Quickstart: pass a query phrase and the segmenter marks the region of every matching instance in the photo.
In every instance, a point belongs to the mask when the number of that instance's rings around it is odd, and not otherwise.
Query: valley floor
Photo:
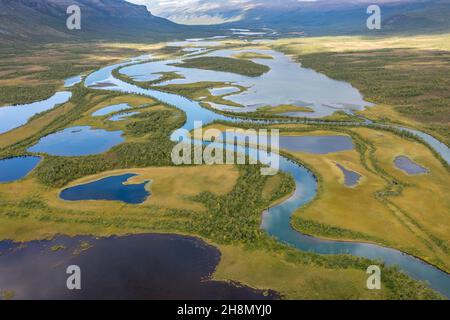
[[[219,248],[223,256],[213,276],[217,280],[237,281],[255,288],[276,290],[286,299],[439,299],[440,295],[392,267],[383,268],[383,289],[372,291],[366,288],[366,269],[373,261],[346,255],[328,256],[296,250],[275,240],[260,229],[261,213],[293,192],[292,178],[282,173],[270,178],[259,175],[259,166],[199,166],[173,167],[169,154],[174,145],[169,134],[185,122],[185,115],[180,110],[145,96],[97,90],[79,84],[71,88],[73,96],[70,101],[35,117],[26,125],[0,135],[0,159],[28,154],[27,148],[49,134],[69,127],[84,126],[122,132],[125,142],[102,154],[84,157],[61,157],[42,154],[43,160],[35,170],[22,180],[0,185],[0,239],[23,241],[51,238],[59,234],[104,236],[149,233],[173,233],[198,237]],[[425,145],[416,139],[390,131],[360,126],[341,126],[326,122],[319,124],[266,124],[261,127],[280,129],[282,135],[298,136],[343,135],[352,138],[355,150],[320,155],[282,150],[285,155],[309,168],[318,179],[319,189],[315,200],[296,211],[292,221],[293,228],[320,238],[374,243],[397,249],[417,257],[450,273],[450,232],[449,167]],[[377,105],[357,114],[386,123],[398,123],[426,131],[449,145],[450,98],[448,94],[450,63],[448,35],[426,37],[377,39],[345,38],[281,39],[267,45],[295,56],[304,66],[313,68],[334,78],[348,81]],[[49,45],[45,49],[25,48],[19,52],[1,49],[0,105],[29,102],[46,98],[62,87],[64,79],[89,72],[130,57],[152,52],[162,59],[180,55],[179,49],[158,44],[145,46],[120,44],[74,45]],[[66,202],[59,198],[59,193],[65,188],[123,173],[137,173],[129,184],[152,180],[147,186],[152,196],[139,206],[107,201]],[[93,117],[92,113],[107,106],[126,103],[143,114],[117,122],[108,121],[109,116]],[[193,99],[206,95],[215,102],[224,102],[208,93],[208,84],[198,84],[161,88],[168,92],[176,92]],[[394,166],[397,156],[406,156],[428,170],[427,174],[410,176]],[[362,176],[355,187],[346,187],[344,175],[336,163]],[[274,118],[279,111],[291,111],[294,106],[285,105],[257,111],[258,118]],[[359,121],[356,115],[335,114],[330,119]],[[222,130],[231,127],[227,122],[209,126]],[[141,85],[153,88],[154,82]]]

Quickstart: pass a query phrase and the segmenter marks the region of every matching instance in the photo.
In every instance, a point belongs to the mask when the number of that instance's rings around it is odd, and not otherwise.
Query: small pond
[[[79,127],[72,127],[49,135],[43,138],[35,145],[28,149],[29,152],[40,153],[45,153],[57,156],[82,156],[100,154],[125,141],[125,140],[122,136],[123,131],[108,131],[101,129],[93,129],[87,126],[83,126]]]
[[[0,288],[11,293],[14,299],[61,299],[66,300],[87,299],[123,299],[170,300],[174,299],[217,300],[263,300],[279,298],[274,292],[265,292],[229,283],[210,280],[215,269],[220,260],[221,254],[217,249],[196,238],[173,235],[146,234],[121,237],[100,238],[88,237],[58,237],[52,240],[27,242],[22,244],[6,241],[0,242]],[[81,270],[81,290],[68,290],[66,286],[67,277],[66,270],[69,265],[79,266]]]
[[[425,174],[429,171],[425,168],[416,163],[409,158],[405,156],[398,156],[394,161],[396,167],[410,175],[416,175]]]
[[[103,200],[118,201],[130,204],[138,204],[142,203],[150,196],[150,192],[145,188],[148,181],[140,184],[125,184],[128,180],[137,175],[133,174],[124,174],[124,175],[108,177],[92,182],[68,188],[62,191],[60,195],[61,199],[68,201],[99,200]]]
[[[0,160],[0,183],[6,183],[15,181],[23,178],[37,166],[41,160],[41,157],[28,156],[23,157],[17,157]]]
[[[361,178],[361,175],[353,171],[349,170],[340,164],[336,162],[336,166],[341,170],[344,175],[344,182],[347,187],[355,187],[359,182]]]
[[[290,151],[299,152],[309,153],[314,154],[325,154],[353,150],[354,146],[351,138],[347,136],[280,136],[280,149],[285,149]]]

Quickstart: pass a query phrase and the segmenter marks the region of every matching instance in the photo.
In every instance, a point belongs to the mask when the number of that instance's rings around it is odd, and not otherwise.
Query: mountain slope
[[[384,28],[381,32],[409,32],[413,33],[445,31],[450,31],[450,0],[329,0],[305,1],[297,0],[229,0],[225,1],[209,0],[189,0],[177,1],[155,0],[126,0],[135,3],[144,4],[153,12],[172,21],[190,23],[225,23],[221,25],[230,28],[247,28],[251,29],[268,27],[282,32],[297,31],[303,31],[311,35],[354,33],[367,32],[366,21],[369,16],[366,12],[368,5],[376,4],[380,6]]]
[[[360,33],[369,32],[365,25],[369,16],[366,11],[368,6],[375,3],[381,7],[382,27],[381,32],[405,32],[416,33],[448,31],[450,18],[450,0],[386,0],[382,1],[364,0],[357,0],[327,1],[323,0],[313,2],[299,2],[288,9],[282,6],[273,8],[261,6],[246,12],[244,20],[230,24],[233,27],[239,26],[243,27],[256,26],[273,28],[284,31],[304,31],[309,34],[315,35]],[[436,19],[436,12],[440,12],[441,20]]]
[[[189,32],[189,28],[178,25],[163,18],[153,16],[145,7],[132,4],[123,0],[0,0],[0,39],[8,41],[52,41],[85,39],[125,39],[156,40],[174,36],[179,33]],[[78,5],[81,10],[81,30],[67,30],[66,21],[69,15],[65,12],[70,5]]]

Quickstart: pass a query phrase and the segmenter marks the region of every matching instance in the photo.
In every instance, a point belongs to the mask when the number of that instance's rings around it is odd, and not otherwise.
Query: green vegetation
[[[44,100],[48,98],[54,94],[57,88],[57,85],[38,85],[33,87],[25,86],[4,86],[0,87],[0,97],[2,104],[22,104],[31,103],[40,100]]]
[[[16,294],[14,291],[10,290],[0,290],[0,300],[10,300],[14,298]]]
[[[323,256],[294,249],[282,244],[268,236],[260,228],[261,212],[271,203],[260,196],[268,178],[260,175],[259,166],[239,166],[240,175],[234,187],[227,194],[221,195],[205,192],[193,197],[193,201],[198,201],[205,205],[206,211],[166,210],[149,205],[139,206],[107,204],[108,210],[100,210],[105,205],[92,204],[96,209],[77,210],[77,205],[71,205],[71,210],[65,202],[55,202],[54,195],[50,204],[46,204],[42,197],[25,203],[35,203],[32,207],[24,203],[9,199],[4,192],[13,192],[13,190],[2,190],[0,222],[4,225],[8,224],[8,229],[0,227],[1,234],[19,231],[25,238],[27,232],[31,232],[33,238],[37,236],[36,231],[54,234],[64,232],[70,234],[89,234],[102,235],[150,232],[170,232],[200,236],[221,247],[228,246],[238,247],[243,246],[250,252],[244,256],[248,257],[259,252],[264,252],[280,263],[300,269],[318,269],[328,275],[325,279],[313,281],[306,286],[289,286],[281,292],[287,298],[294,298],[302,295],[307,296],[345,298],[337,288],[330,292],[327,282],[336,274],[345,273],[347,281],[341,284],[352,282],[359,289],[354,293],[356,298],[363,294],[370,299],[370,292],[362,290],[363,282],[358,283],[358,278],[362,280],[365,269],[374,262],[345,255],[335,256]],[[383,267],[385,290],[382,297],[394,299],[436,299],[441,298],[422,284],[413,280],[392,268]],[[255,272],[252,277],[235,274],[230,278],[252,284],[259,275]],[[279,281],[267,276],[265,286],[271,288]],[[240,259],[245,262],[242,272],[251,265],[251,260]],[[259,266],[264,273],[272,269],[264,264]],[[280,188],[287,190],[292,182],[282,179],[289,184]],[[323,289],[317,289],[317,281],[323,285]],[[40,189],[32,188],[30,193],[35,193]],[[63,211],[60,206],[67,207]],[[26,196],[23,191],[21,197]],[[27,215],[18,215],[25,212]]]
[[[368,241],[379,243],[383,243],[384,241],[368,235],[364,234],[360,232],[356,232],[352,230],[346,229],[340,227],[332,226],[321,223],[311,220],[304,219],[299,216],[295,216],[292,222],[293,226],[297,229],[306,234],[318,236],[323,238],[338,239],[364,239]]]
[[[325,53],[302,56],[301,60],[304,66],[313,68],[334,78],[345,80],[357,86],[370,100],[380,104],[389,104],[395,106],[395,110],[422,123],[434,123],[431,127],[450,141],[450,132],[447,127],[450,120],[450,94],[448,90],[450,86],[450,52],[429,52],[395,49],[397,50],[374,50],[362,52],[336,53]]]
[[[169,135],[176,128],[183,124],[185,118],[180,115],[176,118],[172,120],[173,116],[173,111],[164,110],[141,113],[133,116],[132,117],[133,120],[140,120],[131,122],[126,125],[126,130],[130,135],[139,137],[148,134],[157,132],[162,135]]]
[[[272,288],[280,291],[284,298],[378,299],[437,299],[442,298],[423,283],[413,280],[395,268],[383,266],[383,291],[373,292],[365,289],[366,269],[373,261],[346,255],[326,256],[300,251],[278,242],[261,230],[261,212],[292,193],[294,186],[292,177],[282,173],[274,177],[260,176],[260,166],[239,166],[222,170],[206,169],[202,167],[173,167],[170,155],[174,144],[169,137],[170,132],[182,126],[186,116],[177,109],[154,101],[149,108],[143,108],[139,114],[118,123],[107,122],[107,117],[91,118],[90,113],[118,99],[137,99],[133,105],[146,104],[145,97],[93,90],[76,85],[70,102],[36,117],[35,122],[42,122],[31,135],[25,135],[0,150],[0,157],[27,154],[25,150],[43,136],[72,125],[88,124],[110,130],[123,130],[126,142],[101,155],[82,157],[55,157],[44,155],[44,160],[32,174],[24,180],[0,186],[0,237],[21,240],[49,238],[57,234],[106,236],[156,232],[186,234],[200,237],[221,249],[223,257],[215,276],[225,280],[235,280],[259,288]],[[315,235],[346,240],[365,240],[389,245],[417,255],[443,268],[448,266],[448,245],[446,229],[434,227],[432,221],[443,221],[441,216],[446,207],[446,201],[441,201],[428,212],[419,203],[416,212],[411,206],[418,194],[428,188],[433,199],[445,199],[445,188],[440,188],[448,175],[448,168],[444,168],[424,146],[411,137],[374,129],[342,127],[325,121],[319,124],[255,125],[250,126],[280,128],[283,133],[298,134],[320,133],[347,134],[353,138],[356,150],[351,152],[324,156],[299,154],[284,154],[303,163],[316,173],[320,188],[317,200],[302,209],[294,219],[294,226]],[[103,201],[68,203],[57,198],[61,187],[118,172],[137,172],[139,179],[155,179],[149,187],[156,196],[139,206]],[[418,154],[432,174],[419,178],[424,180],[422,188],[390,168],[392,155],[399,150],[393,146],[406,147],[400,151]],[[363,174],[364,178],[356,189],[341,191],[340,172],[333,164],[337,161]],[[201,83],[185,86],[172,86],[161,89],[197,98],[209,88],[222,84]],[[223,181],[224,192],[216,192],[217,181]],[[88,249],[90,245],[81,243],[77,252]],[[348,196],[342,201],[335,201],[342,195]],[[364,213],[358,203],[367,205]],[[364,216],[372,211],[377,215]],[[239,124],[242,128],[251,124]]]
[[[296,56],[303,66],[312,68],[327,75],[332,78],[346,81],[357,87],[368,100],[382,106],[388,106],[393,110],[380,109],[376,107],[362,113],[378,120],[393,122],[400,122],[421,128],[440,138],[448,145],[450,141],[450,94],[448,89],[450,85],[450,49],[448,45],[448,34],[431,36],[371,38],[351,37],[330,37],[306,39],[295,39],[288,42],[281,40],[274,46],[278,49]]]
[[[255,52],[241,52],[243,53],[239,53],[233,56],[234,57],[238,59],[273,59],[273,57],[269,55],[264,54]]]
[[[243,59],[238,59],[223,57],[200,57],[186,60],[185,59],[182,63],[176,64],[176,66],[186,68],[192,68],[226,72],[234,73],[250,77],[257,77],[262,75],[271,69],[267,66]]]
[[[299,124],[272,125],[268,127],[280,129],[280,133],[292,135],[325,134],[329,135],[344,134],[351,136],[355,146],[355,151],[318,155],[297,152],[285,153],[290,158],[294,158],[314,172],[319,182],[319,190],[316,199],[303,208],[299,208],[294,216],[293,225],[301,231],[314,236],[349,241],[365,241],[399,249],[404,252],[420,257],[444,270],[448,270],[450,259],[448,252],[448,226],[439,225],[438,229],[433,221],[441,221],[446,219],[449,204],[446,200],[445,192],[449,169],[441,163],[427,147],[408,135],[402,136],[397,132],[381,131],[373,129],[354,127],[344,127],[324,123],[311,125]],[[400,152],[409,154],[419,158],[421,163],[431,168],[432,175],[418,177],[408,177],[408,182],[402,173],[396,172],[393,161]],[[363,176],[358,186],[351,190],[344,185],[342,172],[336,167],[335,162],[343,163],[350,169],[359,173]],[[212,126],[224,131],[230,124],[224,122],[218,122]],[[433,200],[434,205],[416,199],[423,199],[425,193]],[[252,124],[234,125],[244,128],[256,127]]]
[[[63,245],[55,245],[51,247],[50,250],[54,252],[61,251],[61,250],[65,250],[67,247]]]
[[[279,105],[277,106],[267,106],[259,108],[255,113],[259,114],[261,116],[268,115],[268,116],[291,112],[314,112],[312,108],[302,106],[290,105]]]
[[[53,95],[57,89],[62,86],[64,80],[70,77],[88,73],[98,69],[103,66],[121,61],[126,58],[147,53],[149,49],[159,47],[155,45],[141,45],[131,44],[123,45],[111,43],[70,43],[29,46],[19,45],[12,51],[9,46],[0,47],[0,105],[21,104],[33,102],[46,99]]]

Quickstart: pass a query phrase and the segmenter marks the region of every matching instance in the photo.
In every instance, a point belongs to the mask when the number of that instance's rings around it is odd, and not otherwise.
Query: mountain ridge
[[[7,41],[46,41],[50,42],[72,40],[131,40],[135,39],[152,41],[170,38],[176,38],[178,34],[188,32],[194,28],[182,26],[163,18],[154,16],[143,6],[132,4],[123,0],[0,0],[0,39]],[[70,5],[76,5],[80,7],[81,13],[81,30],[69,30],[66,26],[66,22],[69,15],[66,11]]]
[[[369,5],[376,4],[381,7],[382,20],[385,27],[385,32],[403,32],[407,29],[414,33],[444,31],[450,31],[450,0],[325,0],[309,1],[287,0],[239,0],[231,1],[218,5],[216,0],[189,0],[174,2],[151,0],[126,0],[135,3],[146,4],[148,9],[161,16],[176,22],[195,22],[199,20],[203,23],[207,23],[208,17],[217,27],[258,29],[263,28],[271,28],[281,32],[304,32],[311,35],[326,35],[362,33],[367,32],[366,21],[369,16],[366,11]],[[444,19],[435,19],[435,15],[441,15]]]

